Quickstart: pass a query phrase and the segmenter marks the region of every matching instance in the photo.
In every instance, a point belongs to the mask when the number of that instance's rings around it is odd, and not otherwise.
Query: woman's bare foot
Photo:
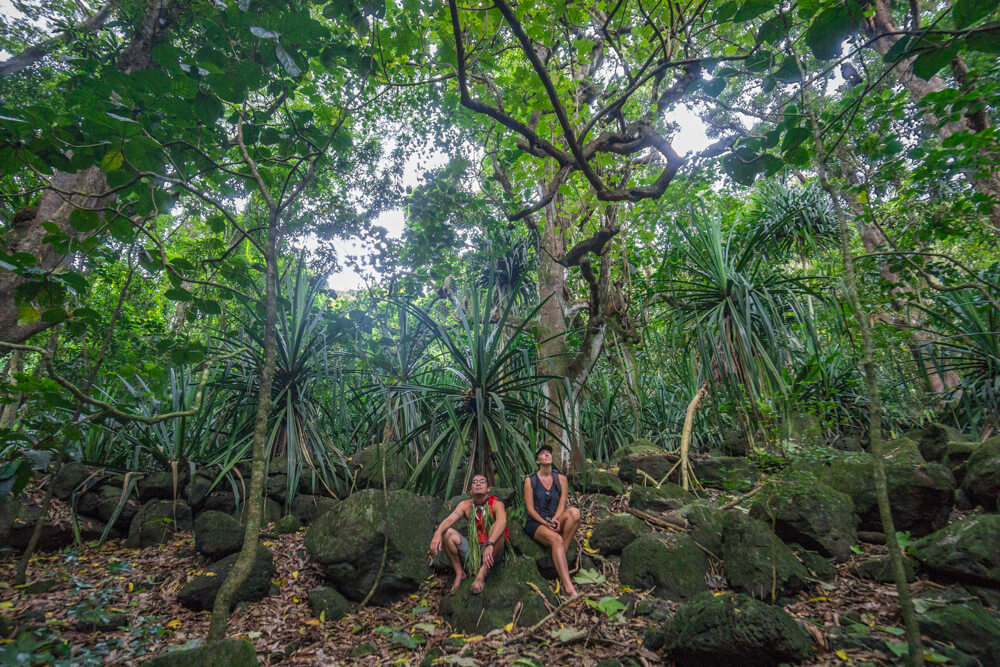
[[[578,596],[578,593],[574,586],[570,585],[565,587],[565,592],[570,598]]]
[[[458,589],[466,577],[465,573],[464,572],[456,573],[455,577],[454,582],[450,590],[450,594],[454,594]]]
[[[484,588],[484,580],[478,576],[473,582],[471,586],[471,592],[476,595],[480,594]]]

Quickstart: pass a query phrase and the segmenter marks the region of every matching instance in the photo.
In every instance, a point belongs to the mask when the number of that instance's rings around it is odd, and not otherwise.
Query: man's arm
[[[458,504],[453,512],[449,515],[440,523],[433,536],[429,548],[432,555],[436,555],[441,548],[441,544],[444,533],[461,518],[465,515],[467,504],[472,502],[469,500],[464,500]]]
[[[503,537],[507,522],[505,507],[502,501],[496,500],[493,505],[494,521],[487,539],[493,544],[488,545],[483,551],[483,563],[489,567],[494,566],[494,556],[497,550],[493,545]]]

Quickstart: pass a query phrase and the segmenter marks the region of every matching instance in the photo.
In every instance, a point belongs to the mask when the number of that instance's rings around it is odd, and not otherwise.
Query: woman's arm
[[[559,481],[561,488],[560,496],[555,513],[555,517],[561,516],[566,507],[569,489],[568,480],[567,475],[559,473]]]

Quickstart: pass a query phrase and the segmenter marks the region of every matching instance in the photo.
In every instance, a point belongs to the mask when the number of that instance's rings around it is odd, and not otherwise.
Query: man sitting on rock
[[[469,571],[477,573],[470,589],[476,595],[483,591],[486,573],[496,563],[502,560],[505,542],[509,534],[504,504],[495,496],[489,495],[489,485],[484,475],[474,475],[471,481],[471,499],[461,501],[452,513],[441,522],[434,534],[430,544],[430,552],[433,557],[443,546],[456,575],[450,592],[455,593],[466,576],[463,560]],[[452,527],[461,517],[469,520],[469,537],[464,536]]]

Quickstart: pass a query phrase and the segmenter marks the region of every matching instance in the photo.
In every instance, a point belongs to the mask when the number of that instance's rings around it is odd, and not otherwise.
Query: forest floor
[[[307,559],[303,530],[291,535],[264,534],[264,544],[271,547],[277,572],[271,595],[259,602],[239,607],[232,615],[228,636],[251,639],[263,664],[294,662],[310,664],[418,664],[428,658],[438,664],[596,665],[603,658],[631,656],[637,664],[672,664],[662,654],[642,648],[643,631],[658,623],[644,616],[608,615],[587,602],[624,593],[641,599],[646,593],[621,587],[614,561],[597,559],[607,581],[581,587],[582,597],[553,609],[554,613],[536,631],[512,626],[480,637],[456,634],[436,612],[451,580],[444,576],[430,576],[419,591],[388,607],[368,607],[332,623],[313,617],[307,592],[323,583],[320,570]],[[208,633],[209,612],[192,612],[176,602],[177,591],[207,566],[196,553],[191,533],[179,533],[171,543],[139,550],[127,549],[120,539],[36,556],[28,568],[28,587],[13,587],[15,563],[11,559],[0,561],[0,615],[29,620],[37,627],[30,641],[21,636],[22,649],[42,660],[77,665],[135,664],[168,648],[197,642]],[[901,641],[894,587],[854,577],[850,572],[852,562],[837,565],[837,579],[800,594],[784,609],[804,622],[820,651],[811,665],[860,664],[893,664],[890,650],[833,651],[827,645],[827,630],[840,625],[843,614],[854,612],[887,644]],[[96,614],[124,614],[128,624],[115,631],[82,630],[81,621]],[[857,561],[885,553],[884,547],[862,545]],[[593,522],[585,515],[581,533],[585,535]],[[916,582],[916,590],[936,586],[929,582]]]

